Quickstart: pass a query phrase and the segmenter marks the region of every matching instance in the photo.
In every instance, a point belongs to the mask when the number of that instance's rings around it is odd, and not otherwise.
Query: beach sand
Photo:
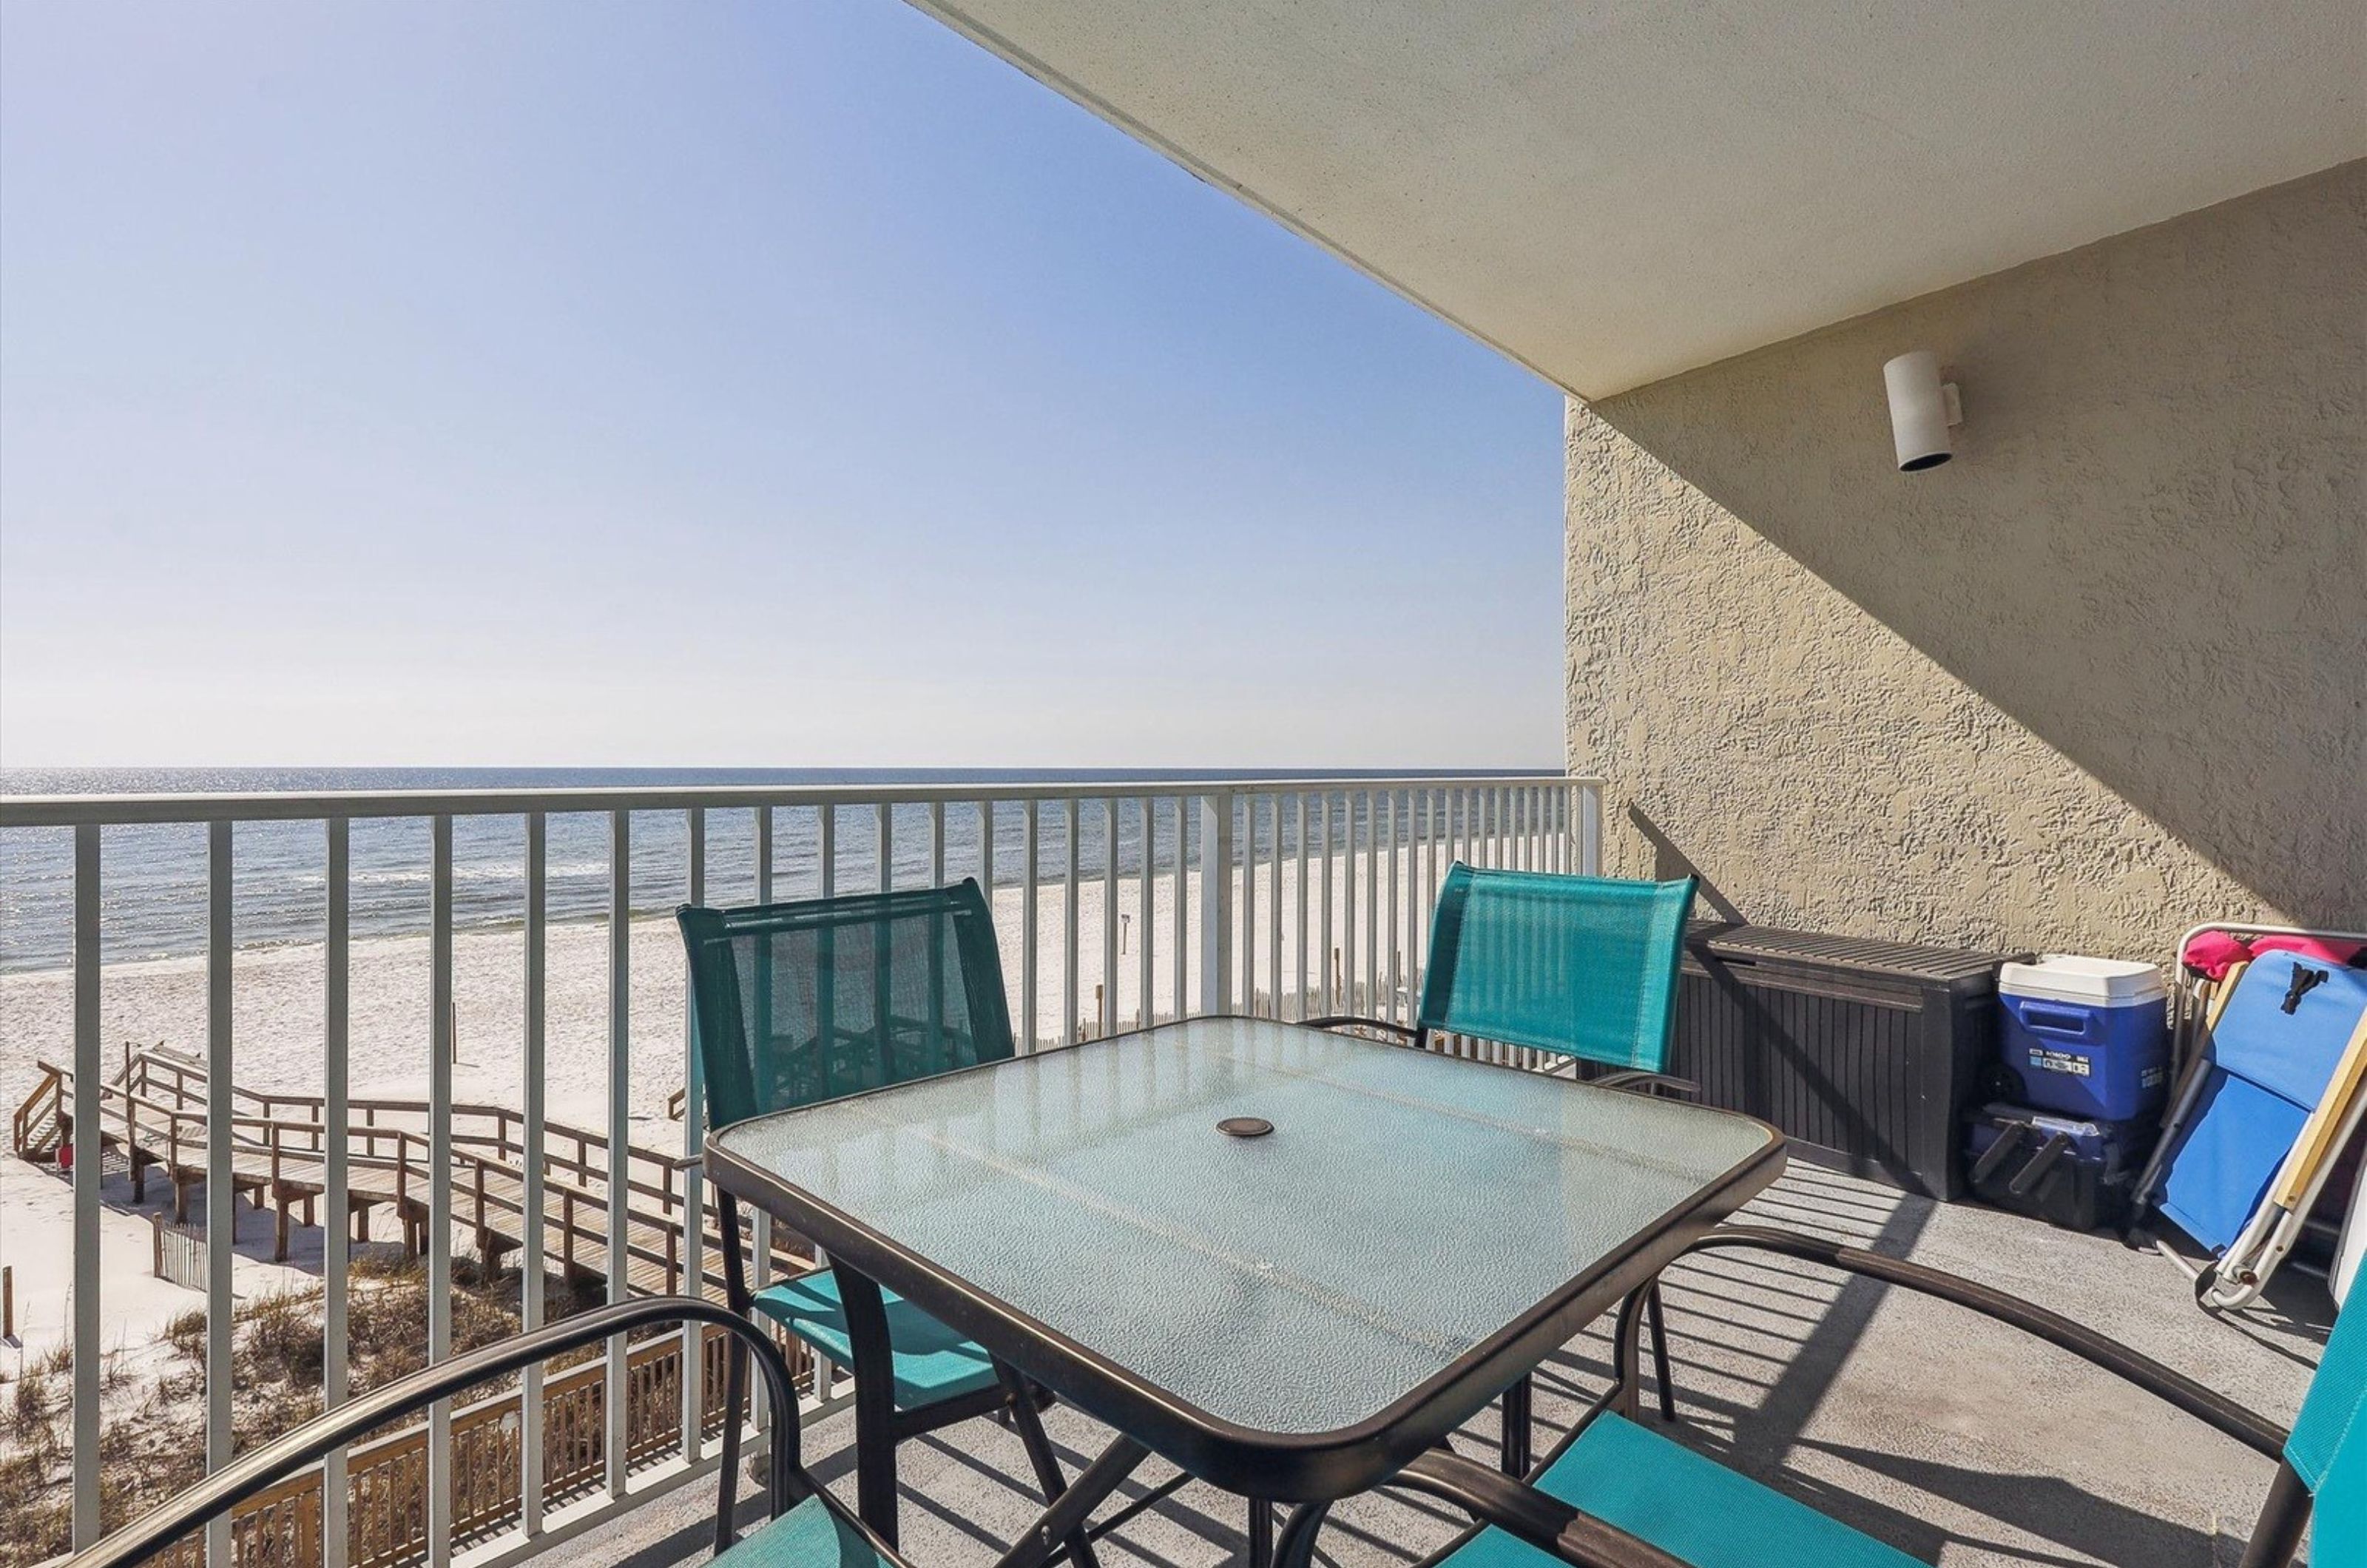
[[[322,1088],[324,950],[319,943],[240,950],[232,958],[232,1052],[237,1081],[257,1090],[316,1094]],[[356,1096],[424,1096],[429,1064],[429,942],[413,935],[354,941],[349,963],[350,1092]],[[545,1044],[549,1115],[595,1129],[605,1126],[608,1068],[608,928],[599,921],[552,925],[547,942]],[[459,932],[454,939],[455,1100],[520,1106],[523,1082],[524,942],[517,929]],[[663,1113],[668,1097],[682,1085],[685,1037],[681,938],[670,917],[642,917],[629,923],[630,1096],[638,1142],[669,1147],[680,1135]],[[207,961],[196,955],[107,965],[101,974],[101,1039],[111,1071],[128,1047],[162,1044],[202,1058],[206,1051]],[[72,1062],[73,976],[60,969],[0,976],[0,1096],[12,1111],[38,1080],[38,1061]],[[1283,993],[1287,1015],[1299,995],[1296,863],[1283,869],[1279,985],[1270,941],[1274,868],[1260,867],[1253,880],[1256,987],[1261,994]],[[1070,923],[1064,884],[1038,886],[1036,1039],[1048,1045],[1064,1038],[1063,962]],[[1104,984],[1104,883],[1080,881],[1075,905],[1077,1015],[1088,1032],[1098,1032],[1095,987]],[[1136,1027],[1142,1019],[1139,978],[1140,885],[1129,876],[1116,883],[1122,946],[1114,980],[1117,1027]],[[1153,1014],[1174,1012],[1174,877],[1152,878]],[[993,899],[1014,1021],[1023,1013],[1023,888],[1003,885]],[[1414,867],[1400,856],[1399,948],[1412,919],[1407,883]],[[1184,942],[1196,986],[1199,908],[1194,897]],[[1344,873],[1335,864],[1333,904],[1344,926]],[[1236,930],[1242,883],[1235,876]]]

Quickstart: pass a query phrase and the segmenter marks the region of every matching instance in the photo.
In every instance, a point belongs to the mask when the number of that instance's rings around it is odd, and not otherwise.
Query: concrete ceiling
[[[1599,398],[1940,288],[2367,154],[2367,13],[2357,0],[1967,0],[1956,4],[1771,0],[916,0],[957,30],[1572,391]]]

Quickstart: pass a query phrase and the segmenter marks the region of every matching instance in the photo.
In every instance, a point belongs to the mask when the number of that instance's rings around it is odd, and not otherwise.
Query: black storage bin
[[[1699,1085],[1701,1103],[1744,1111],[1774,1124],[1791,1138],[1794,1156],[1893,1182],[1907,1190],[1950,1200],[1964,1193],[1964,1120],[1994,1049],[1997,970],[2010,956],[1739,925],[1702,924],[1688,931],[1669,1071]]]

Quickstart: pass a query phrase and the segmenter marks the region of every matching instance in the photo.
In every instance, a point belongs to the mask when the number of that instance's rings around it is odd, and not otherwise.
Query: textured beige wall
[[[2359,163],[1923,299],[1591,406],[1572,400],[1568,420],[1569,764],[1610,779],[1606,863],[1631,875],[1690,863],[1731,909],[1753,920],[1873,936],[2158,957],[2183,925],[2215,914],[2367,927],[2367,162]],[[1880,367],[1892,355],[1928,346],[1963,386],[1966,418],[1953,463],[1919,475],[1895,472]]]

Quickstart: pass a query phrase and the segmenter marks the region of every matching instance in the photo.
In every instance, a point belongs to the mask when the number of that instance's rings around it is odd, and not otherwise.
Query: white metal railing
[[[1195,1014],[1235,1012],[1292,1018],[1355,1011],[1410,1022],[1420,993],[1432,902],[1450,863],[1593,873],[1602,833],[1600,781],[1555,775],[1425,777],[221,795],[0,796],[0,830],[72,833],[73,1073],[76,1086],[101,1084],[102,842],[160,824],[205,825],[207,1447],[210,1469],[232,1455],[235,829],[253,824],[319,824],[323,898],[321,1141],[325,1404],[347,1395],[347,1187],[357,1166],[347,1140],[355,824],[404,818],[427,824],[428,1042],[427,1353],[450,1353],[453,1247],[454,823],[510,818],[524,828],[517,909],[522,948],[523,1259],[544,1260],[550,837],[554,818],[606,818],[607,959],[606,1294],[620,1300],[630,1287],[632,1060],[655,1043],[634,1034],[631,929],[637,877],[720,903],[978,877],[993,903],[1023,1050]],[[102,1116],[73,1119],[73,1521],[78,1549],[98,1538],[101,1354],[99,1236]],[[511,1557],[545,1537],[538,1370],[527,1375],[520,1438],[522,1517]],[[568,1509],[571,1534],[653,1483],[629,1463],[625,1398],[606,1401],[607,1473],[600,1505]],[[451,1412],[438,1406],[428,1426],[431,1568],[450,1561]],[[343,1568],[346,1541],[342,1453],[324,1469],[321,1562]],[[682,1194],[683,1278],[704,1279],[704,1200],[694,1170]],[[696,1378],[685,1377],[676,1479],[707,1464]],[[721,880],[709,863],[710,825],[744,818],[747,855]],[[681,858],[678,879],[635,864],[637,822]],[[697,1070],[686,1025],[659,1047],[681,1059],[694,1108]],[[232,1564],[227,1522],[207,1538],[212,1568]],[[626,1347],[609,1347],[607,1388],[626,1388]],[[699,1152],[698,1116],[684,1117],[682,1153]],[[760,1218],[755,1256],[760,1282],[773,1255]],[[527,1325],[541,1320],[541,1292],[522,1292]],[[784,887],[782,859],[800,863]]]

